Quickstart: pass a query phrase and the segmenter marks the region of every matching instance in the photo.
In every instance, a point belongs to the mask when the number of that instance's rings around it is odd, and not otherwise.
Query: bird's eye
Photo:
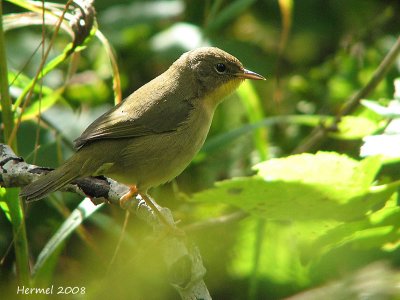
[[[217,63],[215,66],[216,71],[220,74],[222,74],[226,73],[227,69],[225,64],[221,63]]]

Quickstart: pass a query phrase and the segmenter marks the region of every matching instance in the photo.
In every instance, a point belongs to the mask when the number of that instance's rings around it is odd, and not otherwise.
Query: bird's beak
[[[256,73],[252,71],[245,69],[242,70],[244,71],[234,74],[238,77],[246,79],[261,80],[267,80],[263,76]]]

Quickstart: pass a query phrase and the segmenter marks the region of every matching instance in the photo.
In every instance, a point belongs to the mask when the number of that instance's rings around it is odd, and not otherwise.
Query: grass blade
[[[95,206],[89,198],[85,198],[79,205],[64,222],[62,225],[44,247],[39,255],[36,263],[33,269],[33,275],[35,280],[42,278],[48,274],[53,266],[54,258],[62,247],[63,244],[66,240],[77,227],[81,225],[83,221],[103,206],[103,204]]]

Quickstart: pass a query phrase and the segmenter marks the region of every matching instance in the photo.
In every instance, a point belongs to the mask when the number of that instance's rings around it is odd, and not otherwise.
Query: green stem
[[[25,87],[15,102],[14,106],[15,108],[19,107],[27,95],[31,90],[38,80],[39,80],[43,78],[49,73],[54,70],[62,63],[67,59],[66,51],[64,51],[64,52],[56,57],[46,65],[38,75],[38,76],[32,79]]]
[[[5,196],[3,200],[7,205],[13,231],[13,241],[15,254],[16,268],[19,284],[29,285],[30,281],[29,255],[28,248],[28,243],[26,235],[23,206],[18,196],[19,189],[7,189]],[[0,95],[2,118],[4,129],[4,139],[6,143],[9,142],[14,126],[14,121],[12,109],[12,104],[9,93],[8,74],[5,46],[5,41],[3,28],[2,11],[2,1],[0,0],[0,82]],[[11,144],[11,145],[15,152],[17,148],[17,143],[15,139]]]
[[[335,121],[330,128],[335,128],[340,121],[342,117],[351,113],[359,106],[360,101],[368,96],[385,77],[388,72],[395,62],[397,57],[400,53],[400,37],[399,35],[395,43],[374,72],[367,84],[345,102],[340,111],[335,117]],[[292,154],[296,154],[310,151],[317,145],[327,137],[327,133],[329,132],[329,128],[317,127],[311,132],[297,148],[293,150]]]
[[[9,211],[12,224],[13,232],[13,238],[16,261],[16,268],[18,279],[18,283],[22,285],[29,285],[31,277],[29,262],[29,258],[28,243],[26,234],[26,230],[24,218],[24,212],[22,208],[23,206],[18,196],[19,192],[19,188],[9,188],[6,193],[5,200],[7,204]]]
[[[258,219],[257,222],[257,226],[255,230],[255,241],[253,249],[254,249],[253,263],[251,272],[250,277],[248,297],[249,300],[257,300],[258,280],[259,276],[258,276],[260,261],[263,245],[265,233],[266,221],[265,219]]]
[[[342,116],[347,115],[354,111],[360,103],[360,100],[368,96],[377,86],[385,77],[385,76],[396,61],[397,58],[400,53],[400,36],[398,36],[397,40],[388,53],[384,58],[366,85],[355,94],[347,101],[346,101],[338,115],[336,117],[338,123]]]
[[[5,143],[7,143],[12,132],[14,123],[13,122],[13,118],[12,105],[9,93],[7,68],[7,64],[5,46],[5,39],[3,30],[2,11],[2,0],[0,0],[0,67],[0,95],[2,119],[4,130],[3,134]],[[13,147],[15,152],[15,147]]]
[[[18,128],[21,123],[23,113],[29,103],[30,100],[33,93],[33,88],[36,84],[36,82],[57,66],[61,62],[72,53],[69,51],[63,53],[54,59],[47,65],[45,66],[46,61],[48,57],[59,31],[62,22],[67,11],[73,0],[69,0],[66,4],[64,9],[61,14],[55,26],[55,29],[51,39],[49,45],[45,51],[38,69],[40,70],[36,74],[29,86],[30,86],[29,90],[26,97],[25,101],[22,106],[21,110],[21,114],[19,115],[18,120],[10,135],[9,142],[15,140],[17,134]],[[17,99],[16,105],[19,100]],[[73,46],[69,47],[73,49]]]

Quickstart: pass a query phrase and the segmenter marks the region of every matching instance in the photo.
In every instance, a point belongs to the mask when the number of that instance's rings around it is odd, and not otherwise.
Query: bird
[[[203,145],[211,125],[214,112],[224,98],[236,90],[245,79],[266,80],[263,76],[244,68],[241,62],[234,56],[216,47],[202,47],[184,53],[163,73],[135,91],[129,96],[91,123],[75,142],[76,152],[60,166],[22,188],[19,196],[28,202],[38,200],[80,178],[104,175],[130,187],[129,192],[120,199],[125,201],[134,194],[147,195],[149,189],[165,183],[175,178],[186,168]]]

